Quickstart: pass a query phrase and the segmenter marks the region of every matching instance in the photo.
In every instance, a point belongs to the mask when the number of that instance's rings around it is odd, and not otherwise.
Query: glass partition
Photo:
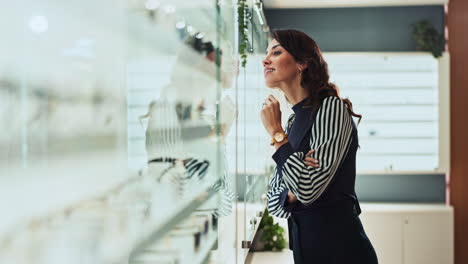
[[[266,88],[264,82],[262,61],[264,58],[269,41],[269,30],[259,1],[245,1],[245,17],[246,25],[244,30],[246,53],[247,57],[245,67],[241,67],[237,85],[238,118],[237,135],[237,151],[236,155],[239,199],[239,225],[241,232],[239,238],[245,249],[240,249],[238,263],[243,263],[248,251],[248,246],[251,242],[258,227],[266,203],[262,198],[262,194],[265,194],[268,186],[269,167],[272,165],[270,139],[263,126],[260,117],[261,105],[264,100],[272,91]],[[239,45],[243,45],[241,37]],[[226,144],[231,145],[231,140]]]
[[[248,247],[243,249],[243,243],[252,240],[265,205],[261,195],[266,192],[269,161],[268,138],[261,125],[259,113],[263,95],[250,91],[264,89],[261,62],[268,41],[266,25],[259,2],[248,2],[248,64],[243,68],[239,59],[238,1],[194,1],[120,0],[44,1],[20,0],[8,4],[8,10],[0,19],[4,39],[0,44],[0,91],[2,131],[1,137],[0,200],[4,213],[0,222],[0,263],[30,264],[83,263],[187,263],[224,262],[243,263]]]
[[[0,46],[0,94],[2,126],[0,180],[0,193],[3,213],[0,222],[0,263],[88,263],[99,258],[106,259],[114,246],[118,248],[129,248],[128,243],[137,232],[129,223],[138,223],[137,208],[124,209],[116,204],[117,197],[106,194],[125,183],[131,189],[136,172],[127,171],[125,129],[126,102],[125,89],[125,62],[126,38],[125,1],[33,1],[21,0],[5,3],[0,22],[0,26],[3,36]],[[122,236],[128,237],[128,241],[123,241]]]

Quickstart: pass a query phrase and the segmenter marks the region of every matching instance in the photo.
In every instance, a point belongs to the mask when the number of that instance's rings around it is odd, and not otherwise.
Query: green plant
[[[285,248],[286,242],[284,236],[284,229],[278,223],[274,223],[272,215],[270,216],[267,209],[265,209],[264,214],[259,226],[259,230],[264,230],[261,236],[261,240],[264,244],[264,250],[269,251],[280,251]]]
[[[413,39],[416,41],[416,46],[418,50],[425,51],[430,51],[435,58],[441,57],[443,52],[445,43],[445,39],[443,35],[439,33],[429,21],[425,20],[421,20],[412,25],[413,29],[412,34]]]
[[[238,21],[239,43],[239,55],[240,53],[242,67],[246,68],[245,67],[247,62],[247,50],[248,46],[247,31],[247,12],[248,6],[246,2],[246,0],[239,0],[238,3]]]

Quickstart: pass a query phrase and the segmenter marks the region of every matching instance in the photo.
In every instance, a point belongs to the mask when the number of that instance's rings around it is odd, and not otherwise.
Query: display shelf
[[[190,262],[190,264],[203,264],[209,255],[211,250],[212,250],[216,243],[218,238],[217,234],[211,234],[210,236],[203,241],[203,246],[199,251],[195,257],[193,262]]]
[[[147,229],[151,230],[147,236],[145,236],[136,243],[131,252],[130,259],[132,259],[136,257],[140,254],[146,249],[163,237],[168,233],[176,226],[184,220],[216,193],[216,191],[211,185],[199,193],[193,196],[193,199],[188,200],[188,202],[183,205],[175,210],[171,213],[168,213],[166,219],[161,219],[152,227]],[[219,179],[214,185],[219,183]]]
[[[50,205],[42,210],[48,214],[29,216],[19,213],[18,216],[22,216],[20,223],[13,228],[4,226],[4,230],[10,231],[1,236],[0,245],[9,245],[14,238],[32,226],[36,229],[42,225],[47,226],[51,223],[62,223],[58,226],[70,226],[69,229],[73,226],[76,220],[71,221],[65,220],[68,216],[74,216],[70,219],[81,219],[87,221],[82,223],[87,227],[88,221],[98,221],[94,223],[107,229],[107,233],[111,231],[112,227],[103,227],[110,223],[119,222],[118,215],[108,215],[109,210],[120,210],[117,208],[106,208],[109,204],[105,205],[101,208],[100,204],[104,201],[108,201],[115,200],[119,193],[135,192],[134,187],[140,184],[145,175],[137,175],[129,178],[122,182],[115,184],[113,188],[107,190],[99,195],[87,200],[82,200],[76,203],[57,209],[57,205]],[[147,219],[140,223],[142,227],[140,230],[150,234],[146,236],[142,236],[131,245],[126,243],[120,244],[116,242],[116,248],[119,253],[114,253],[114,255],[107,258],[107,263],[112,263],[117,262],[125,258],[125,252],[131,252],[131,256],[136,256],[151,244],[156,242],[184,220],[198,208],[217,192],[212,186],[218,184],[219,179],[212,184],[208,184],[182,201],[173,203],[174,206],[163,210],[159,210],[155,216]],[[124,206],[130,206],[138,213],[142,204],[151,204],[144,210],[150,210],[150,208],[160,208],[164,201],[157,200],[153,194],[153,201],[146,202],[142,201],[136,203],[131,201],[133,198],[125,198]],[[131,233],[132,227],[129,222],[124,233],[128,235],[127,239],[131,240],[136,234]],[[104,244],[108,244],[115,241],[106,241],[107,238],[99,237],[94,238]],[[116,235],[117,240],[124,238],[122,236]],[[90,240],[86,243],[95,243],[96,241]],[[90,232],[84,226],[84,232]],[[109,217],[117,218],[111,221]],[[141,192],[138,196],[145,195]],[[55,209],[51,213],[51,207]],[[13,250],[20,250],[17,247]],[[31,209],[26,211],[30,213]],[[130,249],[126,247],[130,245]]]
[[[211,251],[215,245],[218,239],[217,234],[214,233],[205,238],[201,239],[200,243],[204,245],[192,255],[186,255],[180,256],[181,253],[174,249],[170,249],[165,251],[157,250],[146,250],[138,257],[130,261],[130,264],[145,264],[160,263],[160,262],[165,254],[168,258],[166,263],[189,264],[201,264],[206,263],[206,261],[209,257]]]
[[[218,222],[213,222],[213,217],[214,209],[206,209],[216,204],[218,197],[206,195],[201,199],[206,201],[198,206],[192,204],[187,216],[178,215],[178,219],[170,224],[166,222],[167,232],[160,232],[159,236],[153,241],[147,236],[148,245],[141,245],[142,250],[130,258],[130,264],[145,263],[158,263],[167,256],[169,263],[190,264],[199,264],[206,263],[206,260],[210,258],[210,253],[218,239]]]
[[[204,0],[163,2],[150,0],[126,0],[115,3],[109,0],[98,3],[86,0],[68,5],[59,4],[56,0],[48,0],[40,3],[26,0],[9,5],[10,12],[4,21],[13,21],[20,26],[6,28],[5,62],[0,64],[0,98],[7,102],[0,112],[4,113],[5,133],[0,138],[0,145],[5,148],[0,161],[0,207],[5,208],[0,224],[0,263],[75,264],[92,263],[109,264],[135,262],[149,250],[156,261],[147,260],[142,263],[203,264],[215,259],[243,263],[245,249],[241,249],[241,240],[251,239],[259,225],[240,220],[253,217],[266,206],[259,201],[259,193],[266,191],[263,161],[243,169],[262,173],[246,181],[249,204],[238,203],[237,177],[244,179],[245,175],[232,176],[227,145],[230,141],[227,135],[247,120],[233,121],[241,110],[251,111],[247,105],[232,98],[225,90],[245,90],[248,86],[233,80],[251,76],[251,70],[239,72],[236,27],[237,2]],[[248,10],[249,63],[258,65],[256,81],[262,78],[261,63],[257,54],[264,54],[268,28],[260,1],[247,0]],[[262,140],[249,144],[240,139],[234,143],[247,146],[248,159],[255,159],[255,150],[261,148]],[[150,105],[157,101],[170,104],[158,105],[150,112]],[[217,243],[218,257],[209,253]],[[236,157],[236,172],[241,167]],[[211,224],[213,229],[199,229]],[[104,16],[96,10],[106,10]],[[149,117],[141,123],[141,116]],[[222,228],[220,222],[229,224]]]
[[[75,205],[87,200],[96,200],[137,180],[138,171],[125,170],[125,156],[115,152],[95,152],[93,153],[82,153],[50,157],[43,162],[36,160],[36,163],[28,164],[29,168],[22,168],[20,163],[5,164],[0,170],[0,175],[8,175],[8,177],[2,177],[0,181],[0,207],[5,208],[11,208],[12,201],[14,201],[14,210],[8,210],[0,220],[0,238],[24,224],[69,210]],[[94,172],[99,172],[102,177],[96,177]]]

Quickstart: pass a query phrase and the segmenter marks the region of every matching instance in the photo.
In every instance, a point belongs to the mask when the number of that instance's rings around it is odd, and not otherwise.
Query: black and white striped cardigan
[[[339,98],[335,96],[326,97],[318,110],[315,121],[311,128],[310,148],[315,150],[311,157],[318,159],[320,167],[316,168],[308,166],[304,163],[304,158],[305,154],[302,152],[294,152],[289,142],[281,146],[274,155],[282,157],[274,159],[277,165],[274,171],[274,175],[270,182],[270,188],[267,194],[269,212],[278,217],[287,218],[292,214],[284,209],[280,197],[283,192],[290,190],[302,204],[308,205],[316,201],[327,188],[336,173],[338,168],[346,156],[350,145],[353,126],[352,125],[353,120],[344,102]],[[289,119],[285,130],[287,134],[294,122],[294,113]],[[281,169],[282,177],[278,172]],[[276,155],[279,151],[281,155]]]

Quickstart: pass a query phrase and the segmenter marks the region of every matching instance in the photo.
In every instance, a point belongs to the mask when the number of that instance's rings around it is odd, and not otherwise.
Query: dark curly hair
[[[338,88],[337,86],[329,81],[328,65],[322,56],[321,50],[314,40],[306,34],[298,30],[290,29],[280,29],[272,31],[272,38],[278,41],[280,45],[292,55],[297,62],[308,66],[302,71],[301,82],[301,86],[308,90],[309,98],[307,104],[312,106],[314,110],[317,110],[320,106],[325,98],[329,96],[336,96],[340,98]],[[359,118],[358,123],[361,121],[362,116],[353,112],[352,102],[347,98],[342,100],[346,105],[349,113],[353,116]]]

